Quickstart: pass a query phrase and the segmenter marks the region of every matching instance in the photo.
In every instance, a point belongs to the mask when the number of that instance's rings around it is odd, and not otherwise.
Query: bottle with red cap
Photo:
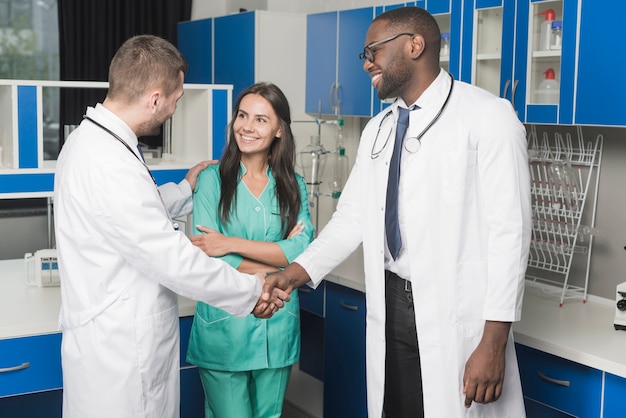
[[[537,92],[537,102],[541,104],[559,104],[559,84],[555,78],[555,72],[553,68],[548,68],[544,73],[546,78],[539,84]]]
[[[551,49],[552,22],[555,20],[555,13],[553,9],[547,9],[543,11],[536,14],[539,15],[545,15],[545,20],[541,23],[540,32],[540,38],[539,49],[543,51],[547,51]]]

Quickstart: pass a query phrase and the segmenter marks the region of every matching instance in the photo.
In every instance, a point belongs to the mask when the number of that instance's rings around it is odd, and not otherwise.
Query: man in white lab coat
[[[103,103],[88,109],[85,118],[65,143],[58,159],[55,180],[55,224],[61,283],[62,306],[59,321],[63,331],[62,358],[64,392],[63,413],[64,418],[179,417],[179,339],[177,294],[214,305],[238,316],[244,316],[253,311],[260,316],[269,316],[287,295],[276,290],[272,291],[272,304],[264,301],[269,298],[269,287],[262,289],[262,277],[239,273],[224,262],[210,258],[192,244],[183,233],[176,230],[170,218],[190,212],[191,193],[202,164],[194,167],[179,185],[170,184],[157,188],[138,148],[138,137],[157,133],[162,123],[174,113],[177,101],[182,95],[186,62],[173,45],[155,36],[136,36],[125,42],[113,58],[109,72],[109,90]]]
[[[396,8],[377,17],[368,29],[362,58],[380,98],[398,98],[369,122],[362,133],[355,164],[332,219],[307,250],[276,277],[297,287],[307,282],[313,287],[362,243],[364,253],[367,312],[366,351],[368,412],[371,417],[465,417],[524,417],[525,413],[510,323],[520,319],[531,227],[530,190],[525,131],[510,103],[474,86],[457,81],[439,66],[440,31],[433,17],[420,7]],[[391,175],[398,114],[408,114],[408,130],[398,139],[399,168]],[[396,176],[397,197],[387,193],[394,187],[390,179]]]

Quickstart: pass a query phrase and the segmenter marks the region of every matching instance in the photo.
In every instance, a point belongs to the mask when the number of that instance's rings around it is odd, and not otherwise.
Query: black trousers
[[[423,399],[420,360],[417,338],[411,283],[400,278],[392,272],[386,271],[386,323],[385,327],[386,341],[385,383],[384,402],[384,418],[423,418]]]

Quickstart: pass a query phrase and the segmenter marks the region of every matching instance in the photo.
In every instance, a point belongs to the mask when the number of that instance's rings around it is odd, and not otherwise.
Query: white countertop
[[[46,287],[26,286],[25,281],[25,264],[23,258],[15,260],[0,260],[0,339],[4,339],[59,332],[58,325],[58,316],[61,303],[60,287]],[[192,316],[195,311],[195,302],[179,296],[179,316]]]
[[[553,296],[542,294],[539,289],[527,287],[523,307],[522,320],[512,325],[516,342],[563,358],[626,378],[626,331],[615,331],[613,325],[615,310],[613,301],[590,297],[586,304],[581,301],[567,301],[559,308],[559,300]],[[26,286],[24,260],[0,260],[0,339],[14,338],[59,332],[57,322],[60,305],[60,289],[56,287],[45,288]],[[365,291],[361,264],[357,274],[343,275],[341,271],[335,270],[327,280],[361,291]],[[190,316],[194,314],[195,302],[185,298],[179,297],[179,316]],[[354,265],[359,264],[360,260],[355,260]]]
[[[514,337],[516,342],[563,358],[626,378],[626,331],[618,331],[614,329],[615,305],[614,301],[591,296],[585,304],[580,300],[565,301],[562,307],[559,307],[559,298],[542,293],[540,289],[527,286],[524,301],[521,321],[513,324]]]

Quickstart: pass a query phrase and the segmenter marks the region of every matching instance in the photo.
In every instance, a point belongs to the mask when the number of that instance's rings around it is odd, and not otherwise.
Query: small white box
[[[30,253],[25,253],[26,281],[27,285],[43,287],[60,286],[60,278],[58,269],[57,254],[56,249],[43,249],[35,252],[34,254]]]

